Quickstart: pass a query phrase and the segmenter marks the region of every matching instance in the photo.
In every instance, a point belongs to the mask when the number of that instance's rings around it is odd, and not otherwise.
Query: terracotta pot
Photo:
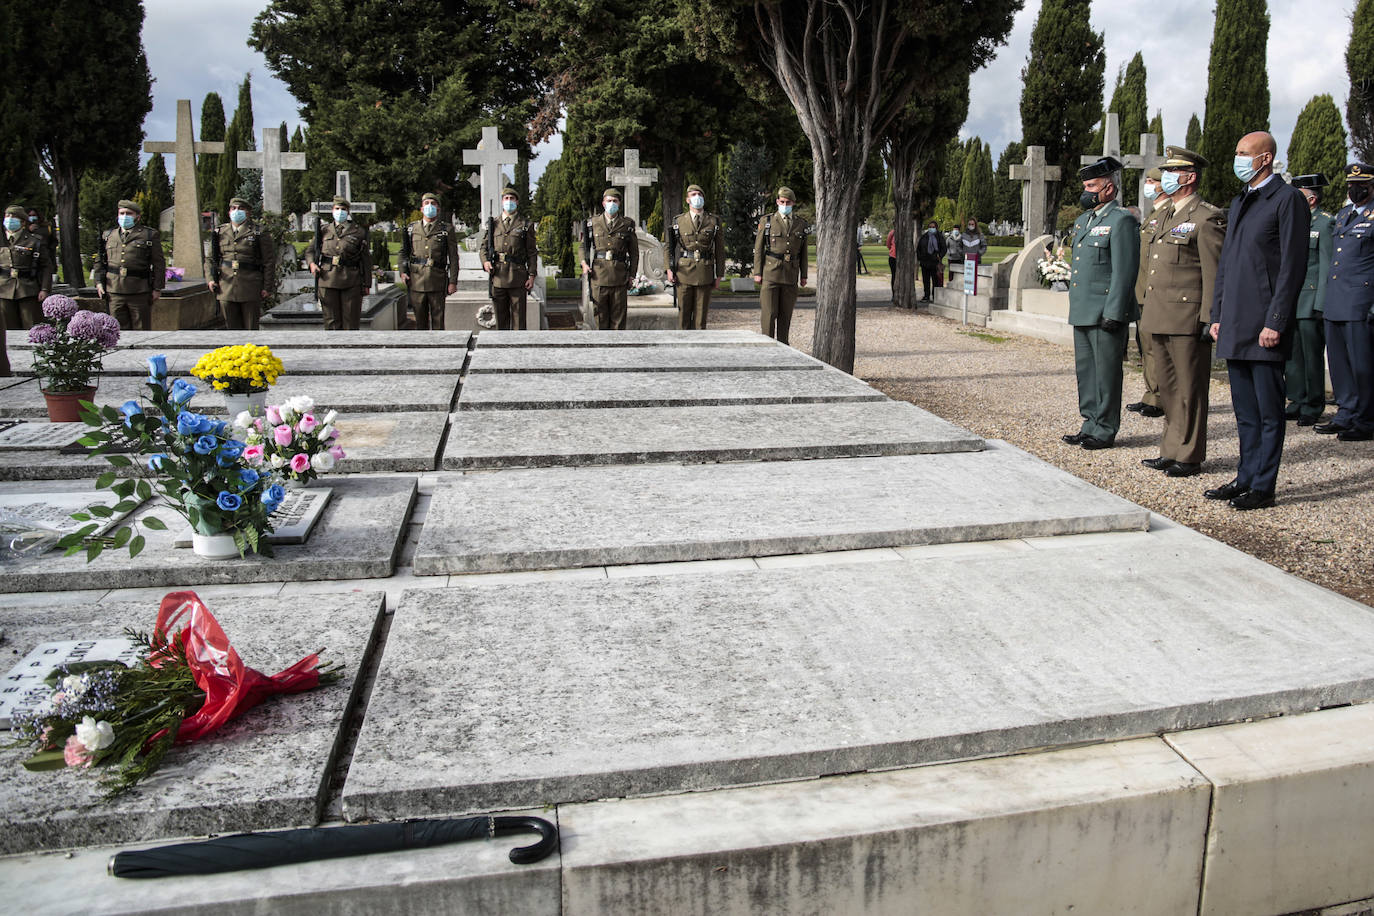
[[[40,389],[46,401],[49,418],[52,422],[81,422],[79,401],[91,401],[97,387],[88,387],[78,391],[64,392],[53,392],[46,389]]]
[[[238,558],[239,554],[233,535],[228,533],[218,533],[210,535],[204,535],[192,532],[192,546],[195,554],[203,558],[215,560]]]

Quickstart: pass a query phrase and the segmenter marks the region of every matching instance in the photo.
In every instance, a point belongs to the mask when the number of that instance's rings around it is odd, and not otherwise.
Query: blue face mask
[[[1247,183],[1253,179],[1257,172],[1254,166],[1254,157],[1242,156],[1236,155],[1233,161],[1233,169],[1234,173],[1239,180]]]
[[[614,216],[619,213],[620,206],[618,202],[612,201],[604,202],[604,209],[607,215]]]
[[[1152,200],[1156,198],[1159,192],[1159,187],[1153,183],[1145,183],[1143,186],[1143,195],[1148,200]]]
[[[247,212],[241,209],[231,209],[229,213],[230,220],[236,225],[242,224],[247,218]]]
[[[333,216],[336,223],[343,223],[349,221],[349,211],[336,208],[333,211]]]
[[[699,195],[692,195],[688,198],[690,207],[693,209],[704,209],[704,198]]]
[[[134,216],[127,214],[117,216],[117,221],[120,228],[126,231],[134,226]]]
[[[430,219],[436,218],[438,210],[434,204],[425,204],[422,208],[422,213],[425,218]]]
[[[21,223],[19,219],[11,216],[4,219],[4,225],[6,229],[11,232],[17,231],[20,227]]]
[[[1176,172],[1166,171],[1161,174],[1160,189],[1166,194],[1172,195],[1177,192],[1181,186]]]
[[[790,216],[793,210],[793,206],[789,204],[785,205],[778,205],[778,211],[783,217]]]
[[[516,213],[518,202],[514,200],[503,200],[502,205],[504,211],[509,214]]]

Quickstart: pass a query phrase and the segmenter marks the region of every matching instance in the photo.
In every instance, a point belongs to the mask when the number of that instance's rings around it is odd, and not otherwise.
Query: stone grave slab
[[[128,347],[154,347],[158,353],[180,349],[194,349],[204,353],[218,347],[244,343],[252,343],[277,348],[325,347],[333,349],[435,347],[466,348],[472,336],[470,331],[363,331],[343,333],[318,330],[287,328],[255,331],[197,330],[170,332],[122,332],[121,344],[129,339]]]
[[[0,390],[4,390],[9,388],[32,383],[36,383],[33,377],[21,375],[15,375],[8,377],[0,378]],[[13,353],[12,355],[12,363],[13,361]]]
[[[335,494],[307,544],[275,547],[275,558],[249,556],[218,561],[199,558],[190,551],[172,547],[185,522],[178,513],[152,500],[131,514],[134,521],[154,514],[168,526],[167,531],[141,530],[148,544],[140,555],[131,559],[126,550],[108,550],[88,565],[83,552],[67,558],[57,551],[30,558],[0,557],[0,592],[61,591],[78,589],[183,586],[387,577],[392,574],[417,490],[416,478],[347,477],[329,476],[313,485],[332,488]],[[9,497],[53,489],[52,482],[12,482],[0,485],[0,496]],[[70,482],[69,492],[94,499],[109,491],[96,491],[91,480]]]
[[[247,596],[206,602],[246,664],[270,675],[319,649],[323,660],[342,663],[345,677],[339,683],[307,693],[271,699],[206,739],[172,749],[155,776],[114,802],[102,802],[94,771],[30,772],[21,767],[25,749],[0,747],[0,805],[5,811],[6,830],[0,832],[0,852],[5,853],[317,824],[345,723],[358,694],[359,674],[374,646],[386,596],[379,592],[322,595],[293,605],[286,614],[279,599]],[[122,636],[125,626],[150,631],[158,613],[158,600],[0,609],[9,649],[21,653],[39,643],[86,637]],[[9,732],[0,732],[7,745]]]
[[[8,420],[0,430],[0,459],[7,451],[56,450],[72,446],[91,429],[85,423],[77,422],[32,422]]]
[[[980,452],[783,462],[531,469],[469,474],[436,486],[416,551],[413,569],[422,575],[716,559],[1139,529],[1148,526],[1148,511],[1000,442]]]
[[[763,347],[754,345],[697,347],[684,345],[667,347],[588,347],[584,348],[518,347],[480,348],[473,353],[468,370],[469,374],[545,372],[577,373],[618,371],[627,372],[685,371],[707,372],[723,370],[745,371],[816,370],[824,368],[825,364],[789,347]]]
[[[736,330],[707,330],[627,331],[599,331],[589,330],[561,331],[555,334],[535,331],[506,331],[484,330],[477,336],[476,347],[610,347],[747,345],[782,346],[772,339],[756,332]]]
[[[691,372],[677,371],[645,372],[584,372],[571,377],[565,373],[489,373],[468,375],[461,392],[457,409],[549,409],[707,405],[879,401],[887,396],[848,374],[827,367],[817,371],[800,372],[787,370]]]
[[[562,410],[498,410],[453,412],[443,467],[452,470],[502,467],[773,460],[804,458],[830,458],[981,450],[984,440],[913,405],[895,401],[872,402],[586,409],[575,414],[575,422]]]
[[[1369,608],[1294,577],[1185,528],[1052,540],[1058,547],[928,553],[919,559],[705,574],[539,582],[407,591],[398,606],[343,793],[346,818],[386,818],[476,811],[822,776],[1162,733],[1374,699],[1374,618]],[[429,648],[461,632],[466,664],[436,679]]]
[[[465,347],[435,348],[349,348],[305,347],[273,348],[274,354],[282,360],[287,375],[419,375],[458,374],[469,353]],[[102,383],[113,376],[147,377],[148,371],[147,359],[157,353],[166,356],[169,377],[190,377],[190,372],[205,351],[196,349],[122,349],[107,354],[103,361]],[[11,361],[15,372],[32,375],[32,351],[24,351]]]

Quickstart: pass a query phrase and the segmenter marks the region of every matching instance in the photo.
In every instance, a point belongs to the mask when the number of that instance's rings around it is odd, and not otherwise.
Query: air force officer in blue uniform
[[[1367,164],[1355,162],[1346,171],[1347,191],[1352,203],[1334,217],[1334,249],[1326,281],[1324,308],[1329,367],[1338,410],[1331,422],[1313,427],[1315,432],[1336,434],[1341,441],[1362,441],[1374,439],[1374,344],[1370,320],[1374,311],[1374,171]]]

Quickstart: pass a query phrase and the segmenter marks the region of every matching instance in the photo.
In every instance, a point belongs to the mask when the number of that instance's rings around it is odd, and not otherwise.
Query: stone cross
[[[1041,146],[1029,146],[1024,164],[1012,164],[1009,171],[1011,179],[1025,182],[1022,187],[1022,212],[1025,242],[1054,231],[1047,211],[1048,203],[1047,185],[1061,180],[1061,166],[1047,166],[1045,159],[1045,148]]]
[[[463,150],[463,164],[468,165],[478,165],[480,172],[480,215],[481,223],[484,227],[488,219],[496,215],[501,193],[502,166],[518,164],[518,154],[516,150],[502,147],[496,126],[484,126],[476,150]]]
[[[176,141],[149,141],[144,144],[144,151],[151,153],[174,153],[175,178],[174,197],[175,219],[171,265],[184,269],[186,279],[204,277],[203,260],[204,255],[201,240],[201,214],[194,154],[224,153],[224,142],[194,142],[193,137],[193,126],[190,100],[177,100]]]
[[[606,169],[606,178],[613,186],[624,184],[624,215],[633,221],[637,229],[640,225],[639,214],[639,192],[641,187],[649,187],[657,180],[658,169],[641,168],[639,164],[640,150],[627,148],[624,152],[624,167],[610,166]]]
[[[336,171],[336,196],[341,197],[350,202],[349,213],[376,213],[376,202],[361,202],[353,201],[351,194],[351,180],[349,171]],[[313,202],[312,207],[313,212],[328,214],[332,212],[333,205],[332,201]]]
[[[1141,133],[1140,138],[1140,154],[1124,155],[1121,160],[1124,166],[1144,172],[1162,165],[1166,161],[1166,157],[1158,153],[1158,137],[1152,133]],[[1142,215],[1148,214],[1152,205],[1144,196],[1144,184],[1143,179],[1140,184],[1139,198],[1138,202]]]
[[[281,148],[280,128],[262,128],[262,151],[240,150],[237,154],[237,164],[238,168],[262,169],[263,207],[264,212],[282,213],[282,170],[306,170],[305,152],[284,152]]]

